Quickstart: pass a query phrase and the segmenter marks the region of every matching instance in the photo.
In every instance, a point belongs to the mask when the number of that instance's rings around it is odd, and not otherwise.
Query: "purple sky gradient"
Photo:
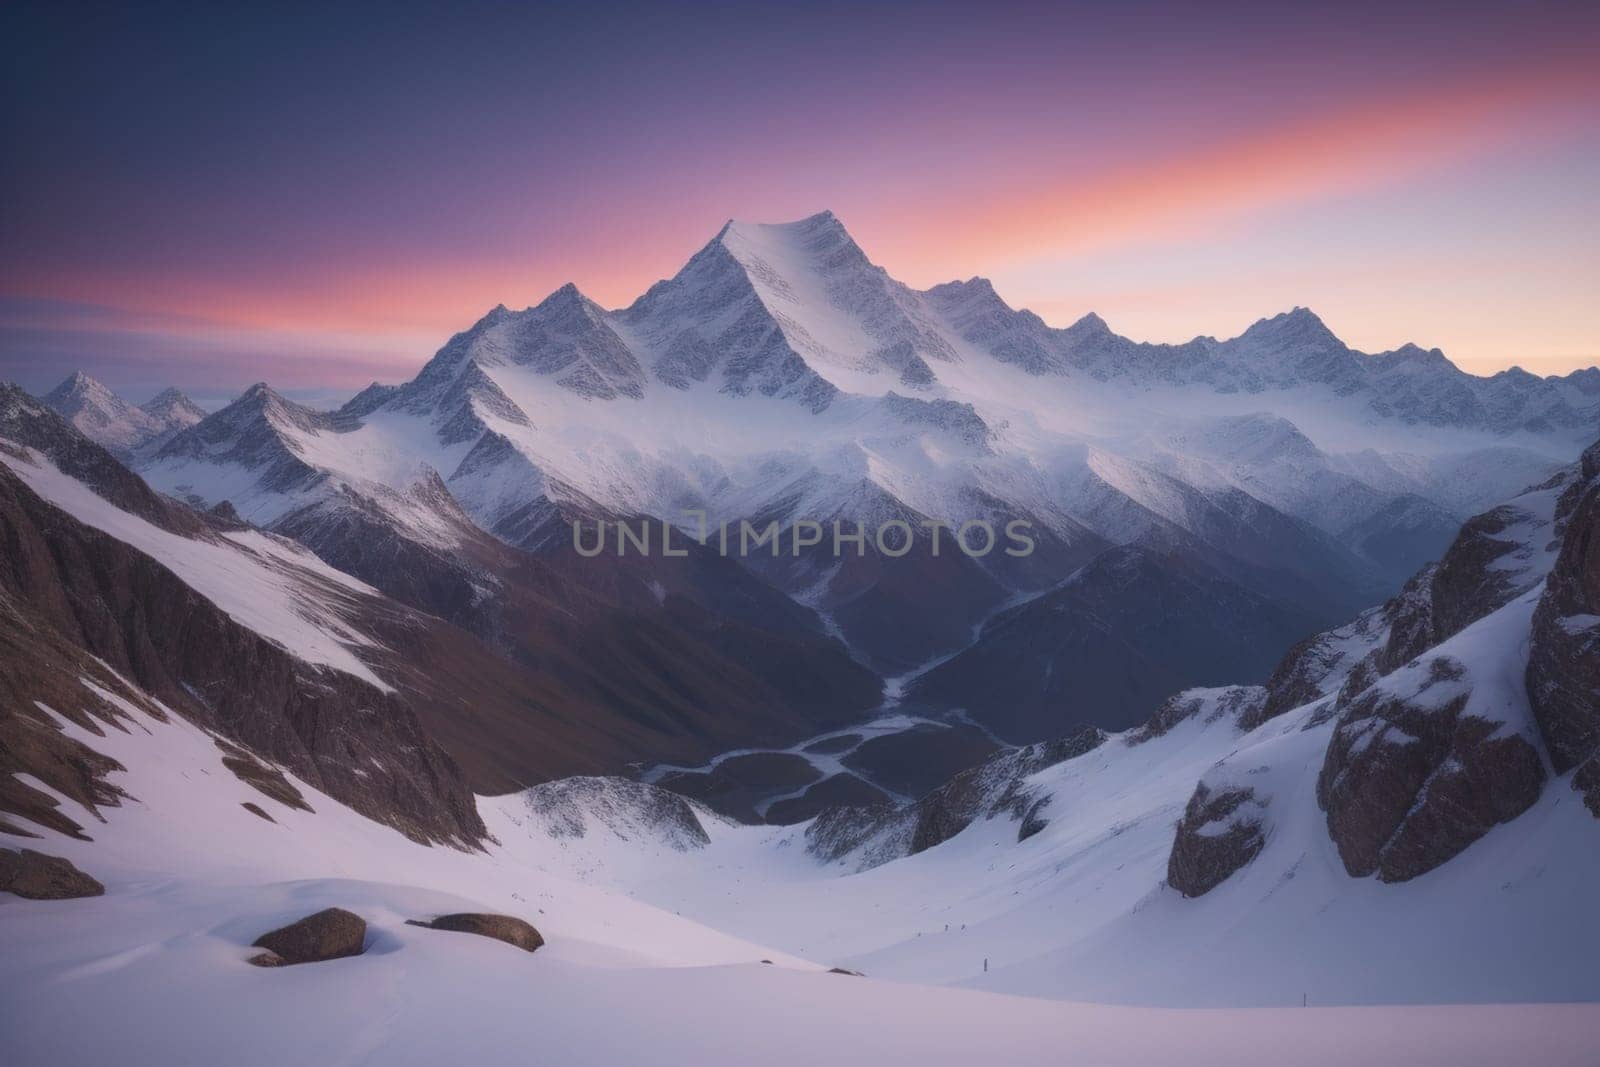
[[[78,365],[135,395],[172,382],[218,394],[263,377],[289,388],[338,390],[408,377],[446,337],[498,302],[526,307],[569,279],[608,307],[624,304],[680,265],[730,217],[778,222],[831,207],[877,262],[912,285],[986,274],[1007,298],[1061,324],[1096,309],[1127,335],[1160,341],[1236,333],[1255,318],[1305,303],[1357,346],[1440,345],[1467,369],[1565,372],[1600,356],[1600,263],[1592,233],[1600,201],[1600,11],[1593,4],[1292,6],[748,4],[507,5],[125,8],[13,3],[0,18],[6,56],[0,184],[0,376],[42,389]]]

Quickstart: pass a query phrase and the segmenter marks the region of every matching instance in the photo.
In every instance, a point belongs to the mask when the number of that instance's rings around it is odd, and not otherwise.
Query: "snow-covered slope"
[[[62,473],[46,455],[0,438],[0,461],[39,496],[81,522],[157,560],[235,620],[308,663],[345,672],[382,690],[391,689],[359,656],[379,644],[354,626],[348,617],[357,614],[350,594],[375,596],[375,590],[330,567],[294,543],[252,530],[239,530],[192,537],[181,536],[115,506],[78,481]]]
[[[896,1062],[1060,1062],[1063,1034],[1092,1062],[1309,1063],[1386,1062],[1401,1047],[1408,1062],[1591,1064],[1600,1045],[1600,930],[1589,918],[1600,883],[1600,791],[1585,775],[1599,757],[1596,708],[1567,695],[1593,673],[1600,446],[1579,465],[1465,527],[1448,552],[1389,603],[1294,649],[1266,685],[1189,690],[1168,701],[1140,728],[1008,750],[911,804],[829,812],[800,827],[743,827],[649,785],[606,778],[570,779],[475,802],[487,835],[478,850],[423,845],[355,814],[295,774],[243,773],[218,738],[93,659],[81,658],[36,707],[33,728],[95,767],[106,788],[91,795],[24,781],[56,805],[11,816],[41,850],[65,857],[107,885],[105,897],[51,902],[0,899],[0,1022],[26,1060],[304,1059],[520,1061],[536,1048],[551,1062]],[[265,930],[328,905],[354,910],[369,923],[363,955],[268,972],[247,966],[248,942]],[[406,923],[460,910],[501,912],[534,922],[548,942],[536,954]],[[162,1008],[177,997],[206,1011],[174,1024]]]
[[[611,1064],[649,1060],[714,1064],[913,1063],[1059,1063],[1065,1034],[1075,1054],[1097,1063],[1378,1063],[1403,1046],[1410,1062],[1488,1065],[1516,1055],[1556,1067],[1587,1063],[1598,1012],[1593,1005],[1355,1008],[1186,1012],[1065,1002],[826,973],[828,946],[796,929],[821,917],[793,912],[785,940],[813,940],[816,951],[794,955],[636,898],[584,874],[570,848],[616,857],[639,846],[596,829],[576,840],[518,826],[498,802],[482,801],[499,841],[482,854],[424,847],[356,816],[299,782],[314,813],[285,805],[248,788],[225,768],[211,739],[176,716],[161,723],[139,708],[123,682],[103,675],[81,692],[119,708],[123,724],[96,735],[53,713],[55,724],[120,762],[113,779],[136,798],[90,817],[96,840],[31,842],[73,860],[107,884],[105,897],[52,902],[0,897],[0,1022],[16,1062],[281,1062],[502,1063]],[[367,920],[366,952],[353,958],[268,971],[248,966],[249,942],[265,930],[328,905],[353,910]],[[406,920],[463,910],[502,912],[536,923],[548,943],[532,956],[494,941],[408,926]],[[933,945],[934,917],[907,909],[918,893],[871,920],[846,918],[842,940],[863,941],[863,927]],[[723,897],[736,926],[752,885],[746,870],[706,866],[696,911]],[[859,902],[826,875],[816,879],[809,907],[825,892],[843,918],[884,902],[883,889],[859,882]],[[925,938],[912,937],[907,922],[928,928]],[[241,806],[258,805],[271,822]]]

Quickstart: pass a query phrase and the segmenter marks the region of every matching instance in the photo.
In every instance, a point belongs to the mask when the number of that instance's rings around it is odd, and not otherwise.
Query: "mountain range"
[[[168,388],[142,405],[130,404],[101,383],[81,372],[74,372],[41,399],[87,436],[126,458],[143,447],[160,443],[179,431],[199,423],[208,414],[178,389]]]
[[[982,278],[913,291],[873,264],[832,214],[779,225],[729,223],[677,273],[622,310],[606,310],[569,285],[521,312],[498,307],[444,345],[409,383],[370,386],[336,411],[311,411],[260,383],[218,413],[123,453],[156,490],[289,538],[411,608],[446,619],[527,666],[550,641],[530,604],[557,578],[587,587],[635,618],[697,616],[707,637],[782,692],[799,676],[843,680],[842,652],[932,715],[965,715],[1008,744],[1041,740],[1082,724],[1122,729],[1180,687],[1238,679],[1259,681],[1291,643],[1384,598],[1447,545],[1461,521],[1570,463],[1600,420],[1600,376],[1591,371],[1545,380],[1515,370],[1480,379],[1413,345],[1374,356],[1350,350],[1305,308],[1260,321],[1235,339],[1148,346],[1119,337],[1094,315],[1062,330],[1007,305]],[[580,556],[570,525],[665,520],[687,540],[719,526],[905,522],[919,532],[905,556],[887,557],[876,544],[834,555],[829,544],[730,559],[695,544],[688,558]],[[1028,557],[936,552],[924,523],[1026,522],[1036,546]],[[634,719],[643,670],[626,686],[597,685],[585,702]],[[735,723],[750,697],[708,697],[702,685],[688,699]],[[1154,664],[1151,653],[1184,634],[1191,655]],[[85,418],[86,432],[114,448],[127,438]],[[93,391],[79,375],[51,395]],[[677,747],[661,761],[714,755]],[[847,715],[874,701],[851,696]],[[625,745],[624,761],[650,757]],[[595,639],[579,627],[573,648]]]
[[[1181,689],[1117,730],[1079,724],[1040,742],[966,744],[970,763],[925,788],[884,771],[880,742],[971,736],[971,721],[913,716],[950,666],[1048,635],[1079,635],[1120,606],[1091,596],[1102,570],[1121,588],[1155,587],[1171,609],[1129,624],[1156,628],[1142,652],[1178,675],[1194,641],[1187,599],[1222,599],[1240,620],[1258,608],[1199,582],[1191,560],[1128,543],[1105,549],[1049,591],[1002,607],[966,651],[884,693],[893,714],[870,718],[878,681],[815,616],[796,616],[790,693],[818,683],[815,656],[840,664],[831,684],[868,698],[858,707],[811,692],[836,717],[751,700],[745,726],[663,698],[696,682],[676,654],[629,666],[657,640],[648,611],[615,617],[617,644],[570,663],[402,603],[289,537],[167,497],[41,402],[8,386],[0,394],[0,835],[19,848],[0,848],[0,1021],[21,1061],[96,1062],[136,1048],[142,1056],[276,1062],[296,1054],[433,1063],[467,1048],[509,1063],[538,1041],[559,1062],[627,1062],[665,1050],[704,1058],[810,1062],[805,1026],[863,1020],[839,1052],[845,1062],[1059,1062],[1064,1031],[1087,1056],[1152,1063],[1203,1048],[1205,1061],[1379,1062],[1399,1044],[1485,1065],[1525,1054],[1556,1065],[1592,1060],[1600,864],[1600,443],[1460,525],[1443,550],[1386,599],[1294,644],[1261,679]],[[706,775],[760,786],[782,755],[811,763],[769,825],[748,825],[646,781],[551,771],[580,753],[597,762],[671,736],[666,724],[702,741],[680,752],[717,751]],[[625,611],[637,571],[604,583],[565,554],[517,550],[549,593],[516,620]],[[691,555],[676,574],[707,581],[651,600],[699,658],[735,618],[719,555]],[[351,953],[260,972],[252,938],[331,907],[363,924]],[[617,687],[657,684],[631,720],[544,691],[583,664]],[[462,914],[538,925],[538,953],[455,932]],[[1065,661],[1049,646],[989,667],[993,680],[1045,677]],[[767,629],[716,667],[756,669],[774,634]],[[475,787],[475,775],[544,767],[542,783]],[[835,782],[846,773],[880,777],[883,796],[851,799]],[[176,1026],[162,1009],[176,996],[204,1016]],[[738,733],[768,732],[775,747],[736,746]],[[447,514],[445,499],[410,493],[431,514]]]

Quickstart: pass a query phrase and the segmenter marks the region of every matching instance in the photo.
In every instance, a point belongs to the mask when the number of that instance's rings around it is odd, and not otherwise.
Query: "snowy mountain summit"
[[[1117,335],[1093,312],[1063,330],[1006,304],[987,279],[975,278],[916,292],[873,263],[830,211],[776,226],[731,221],[672,278],[658,283],[627,308],[607,312],[570,285],[520,313],[497,308],[441,352],[433,378],[461,372],[467,363],[519,365],[586,399],[642,398],[651,383],[685,391],[706,382],[725,395],[783,397],[820,412],[841,395],[878,397],[892,388],[930,396],[981,399],[982,385],[969,377],[995,361],[1035,377],[1116,383],[1139,390],[1185,385],[1225,395],[1305,390],[1342,402],[1356,421],[1386,420],[1506,434],[1592,428],[1597,408],[1578,374],[1543,380],[1516,369],[1483,379],[1461,372],[1439,352],[1409,345],[1375,356],[1348,348],[1312,311],[1303,307],[1260,321],[1231,341],[1201,337],[1180,345],[1142,344]]]
[[[116,452],[127,454],[152,442],[161,440],[200,421],[207,413],[175,387],[167,389],[143,405],[132,405],[96,379],[77,370],[41,399],[86,435]]]

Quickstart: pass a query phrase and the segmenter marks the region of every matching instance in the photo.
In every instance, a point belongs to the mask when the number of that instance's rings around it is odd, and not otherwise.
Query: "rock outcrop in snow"
[[[1262,809],[1251,789],[1237,787],[1214,791],[1202,781],[1189,801],[1177,829],[1168,864],[1167,882],[1186,897],[1198,897],[1213,889],[1254,859],[1264,845]]]
[[[1544,786],[1545,772],[1536,742],[1518,713],[1527,704],[1521,693],[1496,690],[1495,641],[1510,635],[1493,625],[1463,634],[1461,643],[1450,643],[1374,684],[1340,714],[1318,781],[1318,798],[1327,814],[1327,828],[1351,876],[1375,874],[1387,883],[1409,880],[1444,863],[1498,824],[1509,822],[1533,804]],[[1493,620],[1509,627],[1520,618],[1513,613]]]
[[[1048,825],[1050,796],[1033,792],[1026,781],[1036,772],[1090,752],[1103,742],[1105,735],[1097,729],[1083,728],[1069,736],[1007,750],[960,774],[910,804],[828,808],[806,827],[806,850],[826,863],[848,859],[860,870],[928,850],[954,837],[980,818],[989,819],[1004,816],[1018,824],[1017,840],[1025,840]]]
[[[528,789],[520,795],[527,815],[543,832],[555,838],[583,838],[594,832],[606,832],[620,839],[658,843],[681,852],[701,848],[710,840],[701,820],[720,818],[697,804],[673,792],[644,783],[613,777],[578,777],[558,780]]]
[[[20,850],[0,849],[0,892],[8,892],[27,899],[54,900],[104,895],[104,885],[81,871],[68,860],[24,848]]]
[[[1527,675],[1528,695],[1554,769],[1561,775],[1573,770],[1573,785],[1600,819],[1600,445],[1585,452],[1576,481],[1562,497],[1558,512],[1565,529],[1559,552],[1534,615]]]

